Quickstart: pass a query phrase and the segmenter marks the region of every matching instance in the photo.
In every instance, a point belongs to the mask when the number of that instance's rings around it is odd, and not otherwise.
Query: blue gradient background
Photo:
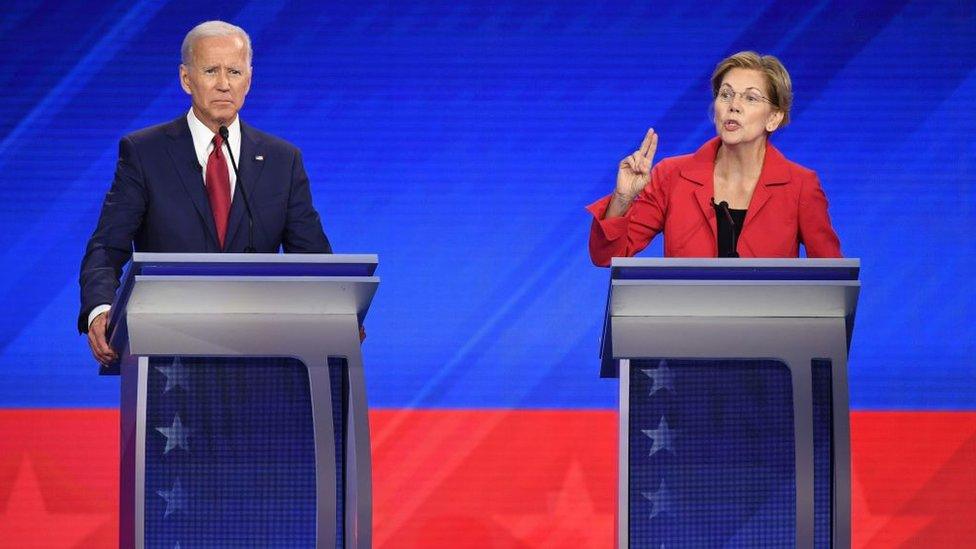
[[[597,351],[608,273],[591,265],[586,250],[589,220],[583,206],[612,189],[615,165],[653,125],[661,135],[658,158],[692,151],[714,133],[708,118],[708,78],[717,60],[738,50],[753,49],[779,56],[792,73],[795,93],[794,122],[773,140],[788,157],[818,171],[831,202],[831,212],[846,256],[862,258],[863,289],[850,363],[852,406],[861,409],[976,409],[976,289],[975,187],[976,11],[972,2],[716,2],[705,8],[698,3],[468,2],[339,4],[304,1],[225,1],[209,10],[192,1],[8,1],[0,25],[0,298],[7,313],[0,321],[0,407],[115,407],[118,402],[118,379],[98,377],[84,339],[75,333],[78,264],[113,173],[118,140],[124,133],[183,115],[190,104],[176,81],[180,41],[187,30],[204,19],[223,18],[249,29],[255,48],[253,87],[241,116],[253,125],[296,142],[305,154],[317,206],[337,253],[379,253],[382,284],[367,322],[367,384],[371,406],[399,408],[613,408],[615,383],[598,379]],[[659,242],[643,255],[661,255]]]

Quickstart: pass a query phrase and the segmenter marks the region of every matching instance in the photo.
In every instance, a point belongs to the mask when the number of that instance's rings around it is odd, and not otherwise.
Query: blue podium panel
[[[834,423],[832,390],[833,380],[832,370],[833,364],[829,359],[814,359],[811,364],[812,370],[813,435],[814,455],[814,547],[827,549],[831,547],[831,534],[833,522],[834,466],[833,422]]]
[[[346,463],[347,417],[349,388],[348,363],[346,359],[341,357],[329,357],[328,362],[329,369],[334,443],[336,471],[336,533],[335,548],[340,549],[344,547],[345,534],[346,470]]]
[[[314,434],[308,370],[301,361],[289,358],[152,357],[150,361],[146,400],[145,503],[145,547],[154,547],[248,547],[314,547],[316,539],[316,469]]]
[[[788,365],[776,360],[672,359],[647,359],[630,361],[629,470],[629,538],[631,547],[794,547],[796,528],[796,479],[792,383]]]

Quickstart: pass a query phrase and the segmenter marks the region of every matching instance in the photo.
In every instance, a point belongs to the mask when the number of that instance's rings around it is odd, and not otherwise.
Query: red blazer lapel
[[[717,137],[708,141],[695,152],[689,162],[681,168],[681,175],[698,186],[694,193],[701,212],[711,231],[713,241],[717,238],[717,222],[713,205],[714,186],[713,182],[715,157],[721,141]]]
[[[790,177],[789,168],[785,158],[767,139],[766,148],[762,170],[751,200],[743,226],[743,230],[749,226],[751,220],[757,216],[771,197],[770,187],[786,184]]]
[[[772,196],[772,188],[786,184],[791,178],[786,158],[767,140],[764,161],[760,176],[750,202],[738,243],[739,253],[746,252],[745,257],[755,257],[757,253],[752,249],[750,237],[751,233],[747,231],[751,223],[761,212]]]

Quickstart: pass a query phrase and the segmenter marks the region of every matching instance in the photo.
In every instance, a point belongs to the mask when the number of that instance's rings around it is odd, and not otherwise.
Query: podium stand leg
[[[643,358],[674,360],[773,360],[788,365],[790,376],[787,387],[791,387],[794,456],[795,518],[795,548],[815,547],[815,538],[838,547],[850,547],[850,451],[848,418],[846,329],[842,318],[711,318],[625,317],[616,319],[612,336],[615,356],[630,359],[621,361],[619,371],[620,384],[619,475],[618,495],[619,501],[618,538],[619,548],[629,547],[632,542],[630,530],[630,485],[635,479],[629,478],[631,402],[633,360]],[[831,390],[829,428],[829,478],[816,480],[816,486],[827,486],[831,493],[829,499],[829,525],[817,521],[815,513],[815,471],[813,362],[825,358],[829,361]],[[671,491],[663,486],[648,486],[648,499],[668,496],[663,502],[669,505]],[[641,426],[652,433],[648,437],[659,436],[675,426]],[[668,350],[659,353],[653,349]]]
[[[296,357],[307,366],[315,442],[316,498],[316,547],[323,548],[336,546],[336,452],[333,422],[328,420],[333,414],[329,358],[338,357],[345,359],[348,376],[346,426],[345,520],[342,525],[345,548],[362,548],[371,546],[371,485],[368,413],[357,317],[349,315],[166,314],[156,314],[144,318],[130,311],[129,322],[140,326],[140,330],[130,330],[130,343],[147,356],[224,357]],[[122,402],[122,468],[120,542],[121,547],[142,547],[145,539],[145,502],[149,495],[145,494],[146,400],[145,387],[150,367],[148,357],[126,357],[123,367]]]

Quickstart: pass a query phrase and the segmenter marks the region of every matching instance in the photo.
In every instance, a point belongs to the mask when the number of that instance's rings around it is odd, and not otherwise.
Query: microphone
[[[218,131],[226,147],[233,168],[235,172],[236,184],[240,191],[242,196],[248,217],[248,246],[244,249],[245,253],[252,253],[256,251],[254,247],[253,228],[253,215],[245,188],[239,174],[238,166],[233,155],[231,148],[228,141],[228,136],[229,132],[227,126],[221,125]]]
[[[735,228],[735,222],[731,214],[728,203],[726,201],[722,201],[716,205],[722,212],[729,224],[730,230],[730,238],[732,246],[732,255],[729,257],[739,257],[737,250],[737,240]],[[715,205],[714,196],[711,200],[713,205]]]

